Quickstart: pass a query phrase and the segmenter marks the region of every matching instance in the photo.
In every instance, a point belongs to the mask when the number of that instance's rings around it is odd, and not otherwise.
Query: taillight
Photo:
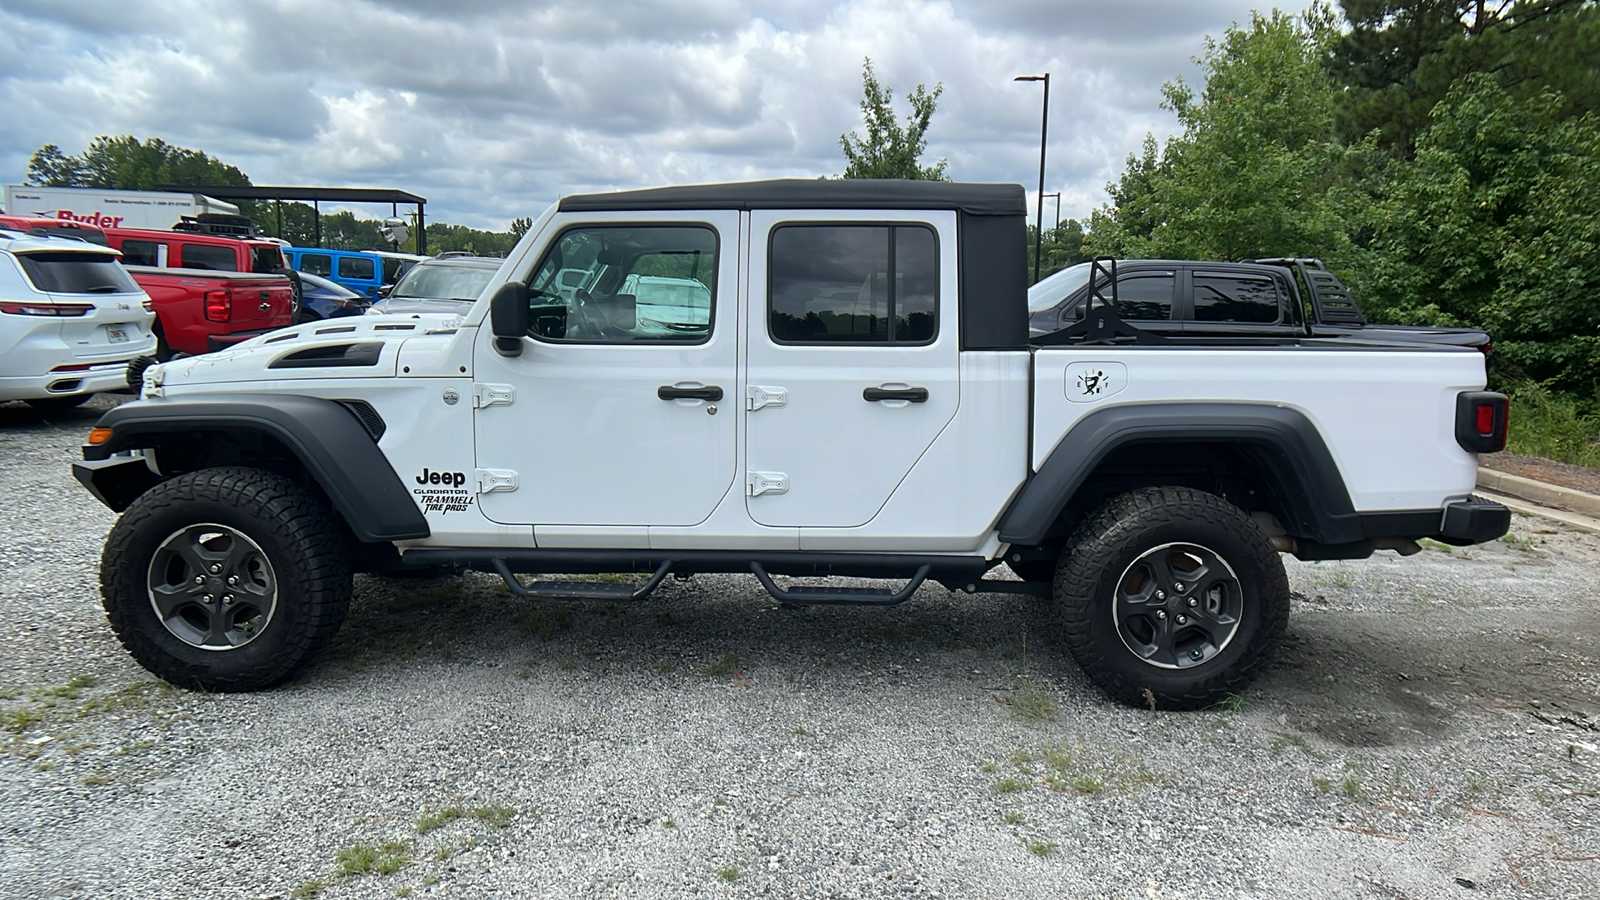
[[[154,313],[154,308],[153,301],[147,297],[142,302],[142,306],[145,312],[150,313]]]
[[[94,308],[93,304],[71,303],[52,303],[48,302],[38,303],[0,301],[0,313],[16,315],[68,317],[81,317],[89,314]]]
[[[207,320],[215,322],[227,322],[231,320],[232,307],[231,300],[231,292],[224,290],[208,291],[205,296],[205,315]]]
[[[1458,443],[1469,452],[1480,453],[1491,453],[1503,450],[1506,443],[1509,415],[1509,405],[1507,397],[1503,394],[1492,392],[1464,392],[1458,395],[1455,432]]]

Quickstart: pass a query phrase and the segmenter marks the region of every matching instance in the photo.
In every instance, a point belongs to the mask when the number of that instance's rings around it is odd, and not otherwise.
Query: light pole
[[[1013,81],[1043,81],[1043,107],[1041,127],[1041,140],[1039,194],[1036,215],[1036,248],[1034,266],[1034,281],[1038,282],[1042,247],[1042,210],[1044,195],[1043,190],[1045,173],[1049,83],[1050,76],[1048,72],[1042,75],[1017,76]]]

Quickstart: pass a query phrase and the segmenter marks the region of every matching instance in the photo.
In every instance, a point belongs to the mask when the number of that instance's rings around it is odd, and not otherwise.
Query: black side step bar
[[[859,588],[800,587],[787,590],[779,588],[761,563],[752,561],[749,568],[766,590],[776,599],[783,603],[797,605],[897,605],[910,599],[927,578],[931,570],[931,565],[924,565],[918,569],[909,582],[896,593],[885,589]]]
[[[643,600],[655,590],[671,570],[674,560],[663,560],[653,574],[644,584],[637,587],[632,585],[577,581],[557,581],[535,582],[525,585],[518,580],[502,556],[492,560],[495,571],[502,577],[511,593],[521,598],[625,601]]]

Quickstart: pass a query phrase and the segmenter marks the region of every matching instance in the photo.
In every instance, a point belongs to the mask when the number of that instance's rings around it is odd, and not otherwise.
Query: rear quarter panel
[[[1031,458],[1034,469],[1043,463],[1059,440],[1085,416],[1106,406],[1162,402],[1244,402],[1289,407],[1305,415],[1317,428],[1339,468],[1357,512],[1436,509],[1449,499],[1470,495],[1476,481],[1477,457],[1459,446],[1454,437],[1455,398],[1460,391],[1481,390],[1485,383],[1483,354],[1470,349],[1348,348],[1309,342],[1303,346],[1202,348],[1196,347],[1094,347],[1041,349],[1036,355],[1035,427]]]

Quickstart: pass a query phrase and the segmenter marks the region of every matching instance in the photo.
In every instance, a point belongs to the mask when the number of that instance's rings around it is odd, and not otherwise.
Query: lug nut
[[[1166,600],[1166,595],[1164,591],[1158,590],[1155,595],[1157,600]]]
[[[1165,610],[1158,610],[1156,613],[1157,618],[1161,620],[1165,620],[1167,618],[1167,614]]]
[[[223,597],[223,603],[226,605],[231,605],[235,602],[235,598],[233,594],[228,594]]]
[[[1181,592],[1185,591],[1185,586],[1181,583],[1175,583],[1174,587],[1176,591]]]
[[[1197,598],[1190,597],[1187,602],[1189,607],[1193,608],[1197,606]]]
[[[210,572],[213,574],[219,574],[222,568],[220,564],[213,564],[210,568]]]
[[[205,577],[202,575],[196,575],[194,580],[195,584],[199,585],[205,583]]]
[[[230,575],[226,580],[228,585],[232,586],[238,584],[239,580],[238,575]],[[1193,601],[1191,601],[1192,606]]]
[[[1176,616],[1176,623],[1180,625],[1186,625],[1188,620],[1187,617],[1183,615]]]
[[[202,604],[209,605],[213,603],[215,599],[213,595],[207,594],[202,597]]]

